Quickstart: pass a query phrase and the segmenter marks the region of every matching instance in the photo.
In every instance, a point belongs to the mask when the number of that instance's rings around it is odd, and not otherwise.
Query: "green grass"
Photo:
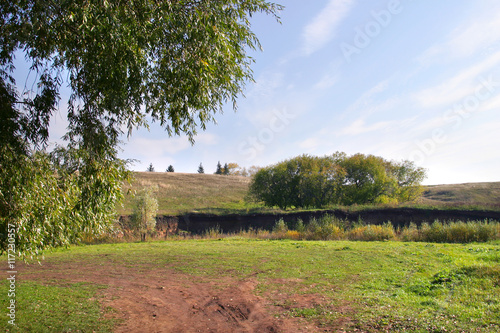
[[[137,191],[147,186],[157,185],[159,189],[157,195],[159,206],[158,215],[177,215],[194,212],[220,215],[231,214],[271,213],[280,212],[280,210],[267,208],[260,204],[246,202],[245,199],[250,181],[250,177],[228,176],[205,174],[169,173],[165,172],[134,172],[135,179],[131,184],[124,187],[125,193],[129,190]],[[500,209],[500,181],[490,183],[475,183],[448,185],[438,185],[426,186],[424,195],[417,203],[403,204],[402,206],[429,208],[439,208],[496,209]],[[133,198],[131,194],[126,194],[123,207],[118,207],[118,214],[123,215],[128,215],[132,213]],[[332,209],[341,209],[349,211],[356,211],[367,209],[394,207],[390,206],[361,205],[349,207],[328,207]]]
[[[467,245],[391,242],[259,240],[226,238],[218,240],[196,240],[86,246],[56,251],[46,256],[46,262],[56,262],[61,265],[84,261],[92,262],[95,267],[121,265],[134,270],[174,269],[192,276],[201,276],[216,283],[221,276],[241,280],[252,278],[258,281],[256,292],[278,307],[275,317],[302,317],[316,325],[365,331],[459,332],[466,331],[497,332],[500,328],[500,242]],[[95,302],[90,300],[97,290],[89,285],[74,285],[60,284],[55,281],[42,288],[28,281],[19,285],[19,310],[19,325],[33,325],[37,321],[44,327],[52,326],[62,331],[66,328],[57,325],[67,325],[67,313],[71,313],[72,330],[90,331],[96,329],[106,330]],[[307,303],[300,301],[306,296],[316,301]],[[44,309],[46,316],[39,316],[39,306]],[[50,303],[57,314],[47,310]],[[88,312],[95,313],[89,322]],[[2,288],[0,295],[4,296],[7,292]],[[76,289],[80,296],[72,295]],[[79,307],[87,307],[91,310],[83,310]],[[24,273],[29,278],[29,269]]]
[[[66,283],[59,281],[49,281],[43,284],[38,282],[24,281],[16,283],[16,299],[15,327],[6,322],[11,318],[5,316],[8,310],[3,305],[1,326],[5,328],[7,332],[108,332],[112,330],[115,321],[103,317],[109,311],[103,311],[98,300],[98,289],[107,287],[81,283]],[[8,304],[9,300],[7,291],[8,287],[5,279],[0,286],[0,305]]]

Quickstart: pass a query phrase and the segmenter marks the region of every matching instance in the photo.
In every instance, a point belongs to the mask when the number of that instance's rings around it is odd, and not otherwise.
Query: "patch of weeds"
[[[431,282],[432,285],[448,285],[454,283],[460,282],[466,275],[466,271],[464,267],[463,269],[459,269],[451,270],[446,269],[442,271],[437,273],[432,277]]]
[[[471,253],[476,254],[478,259],[487,262],[500,263],[500,248],[470,248],[467,250]]]
[[[407,291],[415,294],[419,296],[433,296],[435,293],[435,289],[429,281],[423,280],[408,286],[406,289]]]
[[[319,316],[323,311],[317,308],[296,308],[291,311],[292,316],[294,317],[313,318]]]

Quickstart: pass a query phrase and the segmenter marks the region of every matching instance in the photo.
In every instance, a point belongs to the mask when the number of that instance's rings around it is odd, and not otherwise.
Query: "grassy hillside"
[[[250,182],[250,177],[226,176],[207,174],[168,173],[160,172],[135,172],[135,179],[131,185],[126,185],[125,190],[136,191],[148,186],[158,185],[157,198],[159,202],[159,215],[175,215],[190,212],[203,212],[221,214],[227,213],[269,210],[254,204],[247,204],[244,199]],[[427,186],[423,197],[419,200],[419,204],[434,206],[483,206],[489,208],[500,208],[500,182],[492,182],[490,183],[475,183]],[[119,207],[119,214],[132,214],[132,195],[127,194],[123,207]]]
[[[208,174],[167,173],[161,172],[134,172],[135,179],[130,186],[126,185],[125,190],[137,191],[144,187],[158,185],[157,197],[159,205],[159,214],[181,214],[185,212],[216,210],[224,211],[245,209],[244,198],[246,194],[250,180],[248,177],[230,176],[225,176]],[[124,207],[119,209],[119,214],[128,214],[132,213],[132,195],[126,193],[126,198],[124,203]]]
[[[436,185],[426,186],[426,191],[421,201],[425,204],[442,204],[465,205],[477,205],[496,206],[500,205],[500,182],[489,182],[485,183],[472,183],[443,185]]]

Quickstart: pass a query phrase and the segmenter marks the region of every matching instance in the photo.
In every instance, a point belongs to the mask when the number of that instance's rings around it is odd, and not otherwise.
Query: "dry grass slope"
[[[439,185],[426,186],[426,190],[422,199],[422,203],[427,204],[445,204],[458,205],[499,206],[500,204],[500,182],[487,182],[483,183],[467,183],[461,184]]]
[[[170,173],[162,172],[134,172],[135,179],[131,185],[126,185],[125,190],[137,191],[144,187],[157,185],[159,189],[157,195],[159,206],[158,215],[176,215],[191,212],[201,212],[221,214],[263,209],[257,205],[244,203],[250,181],[249,177],[225,176],[209,174]],[[492,182],[490,183],[473,183],[446,185],[437,185],[427,186],[423,197],[419,200],[419,204],[435,206],[456,206],[461,205],[500,209],[500,182]],[[126,194],[124,206],[117,208],[120,214],[127,215],[132,213],[132,194]]]
[[[227,210],[242,209],[245,207],[244,200],[247,191],[250,178],[237,176],[226,176],[207,174],[172,173],[156,172],[134,172],[135,179],[130,186],[125,185],[125,191],[129,190],[136,191],[144,187],[158,185],[158,190],[157,197],[159,205],[159,209],[158,214],[165,215],[173,215],[196,211],[202,212],[211,209]],[[132,195],[126,194],[124,207],[119,209],[119,214],[130,214],[132,211]]]

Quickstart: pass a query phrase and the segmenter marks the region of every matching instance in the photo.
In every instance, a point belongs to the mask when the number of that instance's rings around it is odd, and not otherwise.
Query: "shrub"
[[[145,188],[135,197],[135,202],[133,216],[133,224],[136,229],[140,231],[142,240],[145,241],[147,232],[152,233],[155,231],[156,223],[156,219],[155,219],[158,207],[158,203],[153,193],[157,190],[157,186]]]
[[[305,230],[305,226],[302,219],[299,218],[296,223],[295,230],[296,230],[301,233],[303,233]]]
[[[284,222],[283,218],[280,218],[275,224],[273,228],[273,238],[281,239],[286,237],[286,234],[288,230],[288,228],[285,222]]]
[[[348,232],[347,236],[349,240],[364,241],[382,241],[394,239],[396,235],[393,225],[389,222],[382,225],[373,225],[359,226],[354,228]]]
[[[204,238],[213,239],[217,239],[222,237],[223,233],[219,225],[214,226],[216,227],[212,227],[205,231],[204,234]]]
[[[407,227],[403,228],[400,234],[400,238],[404,241],[418,241],[444,243],[444,242],[451,243],[485,242],[493,240],[500,239],[500,223],[496,221],[473,221],[465,222],[461,221],[444,223],[437,220],[430,225],[426,221],[418,228],[412,223]]]
[[[419,241],[420,239],[419,230],[417,226],[414,222],[411,222],[408,227],[405,227],[400,231],[399,236],[400,239],[405,242],[415,241]]]
[[[297,240],[301,239],[301,235],[299,231],[293,230],[287,230],[285,236],[288,239]]]
[[[333,216],[325,215],[318,219],[312,218],[309,222],[304,231],[304,237],[309,240],[339,240],[344,238],[344,228],[345,222]]]
[[[308,224],[305,229],[305,238],[309,240],[318,240],[322,239],[320,235],[321,233],[321,227],[316,218],[312,217],[314,218],[311,218]]]

